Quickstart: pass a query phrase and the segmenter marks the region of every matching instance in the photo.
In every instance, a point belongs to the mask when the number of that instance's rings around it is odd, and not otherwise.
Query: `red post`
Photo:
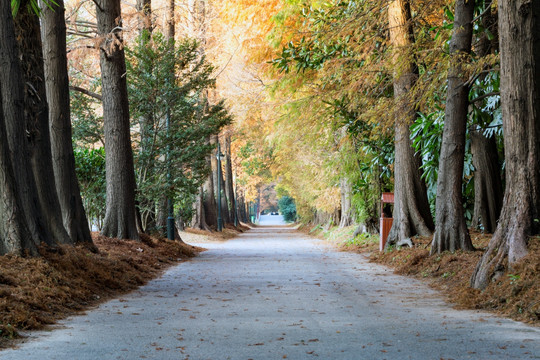
[[[385,216],[384,209],[384,204],[394,204],[394,193],[382,193],[381,200],[381,206],[380,229],[380,235],[379,250],[383,252],[393,222],[393,218]]]

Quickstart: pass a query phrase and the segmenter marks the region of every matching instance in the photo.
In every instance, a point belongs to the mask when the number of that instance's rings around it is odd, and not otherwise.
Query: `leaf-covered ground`
[[[342,229],[335,229],[327,231],[320,229],[311,232],[322,237],[346,251],[351,251],[366,254],[372,262],[386,265],[394,269],[395,273],[425,279],[432,286],[445,293],[456,308],[467,309],[480,309],[490,311],[503,316],[538,326],[540,321],[540,238],[536,237],[530,239],[529,246],[529,255],[501,277],[495,280],[483,291],[472,289],[469,285],[471,276],[475,268],[490,240],[492,234],[487,234],[471,231],[471,238],[477,251],[471,252],[458,251],[454,253],[446,252],[440,255],[429,256],[429,250],[431,238],[414,238],[414,248],[391,249],[385,252],[378,252],[378,236],[368,236],[362,235],[352,240],[353,227]]]
[[[30,258],[9,255],[0,257],[0,346],[10,339],[18,336],[18,331],[23,330],[37,329],[110,298],[133,290],[156,276],[169,266],[194,256],[204,249],[189,245],[143,235],[140,242],[107,238],[96,233],[92,235],[97,251],[83,246],[63,246],[53,249],[41,248],[42,257]],[[184,240],[202,242],[230,238],[239,232],[227,228],[219,237],[214,233],[193,231],[183,233]]]

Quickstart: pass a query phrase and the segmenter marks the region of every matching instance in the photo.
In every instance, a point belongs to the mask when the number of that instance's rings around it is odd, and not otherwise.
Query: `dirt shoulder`
[[[502,276],[496,279],[483,291],[470,288],[470,279],[492,235],[471,231],[471,238],[477,251],[471,252],[458,251],[454,253],[446,252],[439,255],[429,256],[431,238],[414,237],[414,248],[393,248],[382,253],[378,249],[379,235],[373,236],[361,235],[353,239],[354,228],[335,229],[307,228],[302,230],[324,240],[343,251],[365,254],[371,262],[382,264],[394,269],[394,273],[422,279],[445,294],[450,302],[458,309],[479,309],[489,311],[499,315],[540,327],[540,238],[536,237],[530,239],[528,256]]]
[[[227,228],[222,234],[199,231],[189,231],[180,233],[185,243],[142,235],[141,241],[122,240],[107,238],[96,233],[92,234],[96,250],[83,246],[62,246],[53,249],[47,248],[40,248],[41,257],[31,258],[10,255],[0,256],[0,347],[9,345],[11,340],[18,337],[18,331],[39,329],[75,313],[88,309],[113,297],[132,291],[162,273],[166,268],[195,256],[205,249],[189,245],[190,242],[199,243],[215,241],[224,241],[235,236],[239,231]]]

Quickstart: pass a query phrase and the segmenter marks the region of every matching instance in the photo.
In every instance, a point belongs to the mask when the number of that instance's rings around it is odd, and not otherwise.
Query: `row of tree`
[[[213,179],[210,163],[215,157],[217,135],[232,119],[223,102],[209,95],[215,83],[213,66],[205,59],[204,39],[183,38],[175,42],[175,1],[169,1],[166,35],[157,32],[150,0],[137,1],[139,35],[130,43],[126,43],[120,1],[94,1],[95,22],[77,20],[78,31],[66,30],[65,9],[63,0],[48,1],[20,0],[1,3],[0,48],[1,91],[0,126],[0,172],[3,184],[0,190],[0,254],[12,253],[37,255],[39,245],[86,243],[91,246],[90,226],[97,224],[105,236],[137,240],[141,232],[157,231],[162,233],[168,215],[188,222],[193,214],[198,227],[210,229],[217,227],[214,187],[203,186],[204,182],[222,182],[224,218],[226,222],[247,221],[247,206],[240,195],[238,206],[233,182],[230,136],[225,137],[225,177]],[[92,89],[70,84],[67,41],[76,42],[82,34],[92,42],[78,47],[99,53],[100,74]],[[204,1],[197,1],[194,6],[200,17],[205,13]],[[78,75],[72,72],[71,78],[76,80]],[[199,205],[196,211],[192,209],[194,203]]]
[[[389,237],[389,246],[406,242],[414,235],[433,236],[431,252],[473,250],[468,225],[495,234],[472,280],[474,287],[484,288],[495,273],[503,270],[525,256],[529,237],[538,233],[538,174],[539,170],[537,105],[538,59],[533,47],[538,37],[537,18],[540,6],[530,1],[448,0],[426,1],[398,0],[386,1],[348,0],[321,4],[317,2],[281,4],[273,14],[271,25],[266,23],[254,25],[272,41],[248,44],[259,52],[251,57],[256,64],[262,58],[274,66],[260,65],[271,88],[270,99],[282,101],[282,111],[272,117],[274,126],[267,133],[268,142],[261,147],[261,154],[271,142],[274,159],[270,167],[297,203],[299,216],[304,219],[349,225],[353,219],[370,229],[377,215],[377,201],[382,191],[395,192],[394,222]],[[236,19],[246,18],[256,5],[248,1],[236,1],[245,12],[239,11]]]

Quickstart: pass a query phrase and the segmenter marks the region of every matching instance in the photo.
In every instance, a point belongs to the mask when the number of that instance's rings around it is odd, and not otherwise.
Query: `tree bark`
[[[30,234],[26,243],[21,244],[22,249],[30,249],[33,254],[37,253],[36,246],[43,242],[47,244],[55,244],[46,225],[40,210],[36,184],[31,169],[30,158],[24,114],[24,84],[19,57],[19,52],[15,32],[14,22],[12,16],[10,2],[0,2],[0,55],[0,90],[3,112],[3,120],[0,125],[5,127],[11,165],[16,184],[24,218]],[[6,169],[6,179],[9,179],[9,171]],[[16,223],[24,220],[16,218]]]
[[[208,226],[212,228],[217,228],[217,210],[215,192],[215,185],[216,183],[214,179],[218,175],[214,176],[215,172],[216,166],[213,166],[213,161],[216,154],[212,152],[207,158],[207,166],[211,171],[206,180],[203,186],[204,192],[204,198],[203,205],[205,213],[205,219]],[[212,135],[209,140],[211,144],[216,144],[216,136]]]
[[[136,9],[139,13],[139,30],[142,35],[145,32],[151,33],[153,29],[152,24],[152,11],[151,0],[137,0],[136,5]]]
[[[204,202],[204,190],[202,185],[199,190],[199,193],[196,200],[194,204],[194,215],[192,221],[192,227],[196,229],[211,231],[210,227],[207,224],[205,219]]]
[[[474,208],[473,217],[471,225],[474,228],[481,228],[485,231],[492,233],[495,231],[502,206],[503,194],[503,188],[497,148],[497,140],[495,135],[488,139],[481,129],[469,131],[471,143],[471,149],[473,164],[475,169],[474,176]],[[478,57],[484,57],[497,51],[498,47],[498,37],[490,38],[485,30],[481,35],[475,48],[475,51]],[[482,18],[482,26],[493,34],[498,35],[496,14],[489,9]],[[485,5],[491,8],[491,2]],[[485,76],[481,76],[479,80],[485,79]]]
[[[527,247],[529,236],[539,233],[539,225],[535,220],[540,217],[540,124],[538,120],[540,115],[540,49],[538,45],[540,38],[540,3],[523,0],[499,0],[499,28],[501,55],[501,99],[503,120],[506,166],[506,187],[500,219],[497,229],[476,269],[471,280],[472,287],[484,289],[495,275],[503,272],[525,256],[528,252]]]
[[[101,38],[100,53],[100,62],[102,81],[104,130],[105,135],[107,198],[106,203],[107,207],[102,234],[106,236],[127,239],[139,239],[136,226],[135,203],[135,178],[130,133],[128,97],[127,91],[125,57],[123,47],[122,25],[120,4],[120,0],[112,0],[102,1],[96,0],[96,9],[98,28],[98,33]]]
[[[168,0],[167,7],[166,31],[166,35],[167,39],[173,39],[174,41],[175,35],[175,0]]]
[[[418,77],[418,70],[410,51],[414,41],[410,4],[410,0],[393,0],[389,5],[388,12],[391,42],[393,47],[393,60],[395,69],[394,78],[394,96],[396,104],[395,129],[395,166],[394,175],[395,183],[394,194],[395,200],[392,225],[387,242],[387,246],[398,243],[415,235],[430,236],[434,228],[427,195],[426,186],[422,176],[420,157],[415,153],[410,136],[410,126],[416,118],[416,106],[410,93],[415,84]]]
[[[462,184],[465,149],[465,140],[468,106],[468,98],[470,86],[466,84],[467,80],[463,64],[467,62],[471,49],[473,26],[472,22],[474,13],[475,1],[469,0],[456,0],[454,26],[450,47],[451,62],[448,77],[448,85],[445,118],[438,176],[437,188],[435,232],[430,253],[440,253],[444,251],[454,251],[461,249],[468,251],[474,250],[468,231],[464,215],[462,192]]]
[[[0,182],[3,186],[0,186],[0,255],[9,254],[23,254],[23,249],[32,255],[37,255],[37,249],[35,245],[32,241],[30,231],[27,225],[22,204],[20,199],[19,192],[13,171],[6,134],[2,103],[0,100]],[[2,94],[0,90],[0,99]]]
[[[472,227],[477,228],[482,227],[484,231],[492,234],[495,230],[502,206],[503,194],[503,189],[497,152],[497,145],[495,136],[488,138],[480,131],[470,131],[471,149],[475,171],[474,174],[474,189],[475,193],[474,208]]]
[[[64,0],[56,0],[57,5],[51,4],[54,8],[42,4],[42,33],[46,90],[49,107],[49,125],[54,175],[58,197],[62,213],[63,224],[73,242],[92,242],[86,214],[83,205],[75,169],[75,162],[72,144],[72,137],[70,111],[69,83],[67,65],[66,40],[66,28],[64,16]]]
[[[341,228],[349,226],[353,224],[352,209],[351,199],[352,191],[352,185],[350,181],[345,178],[340,179],[341,203],[341,215],[339,227]]]
[[[227,224],[226,223],[230,224],[231,222],[231,217],[229,211],[228,199],[225,180],[224,177],[224,173],[223,168],[224,162],[220,161],[218,165],[222,167],[220,173],[219,171],[220,177],[219,181],[221,182],[220,188],[221,186],[221,208],[222,212],[223,224]]]
[[[225,137],[225,144],[226,164],[225,168],[226,176],[226,194],[228,199],[230,219],[232,223],[238,223],[237,205],[236,202],[234,188],[234,183],[232,167],[231,146],[231,137],[229,133]]]
[[[21,68],[25,84],[24,109],[24,115],[30,154],[31,166],[36,185],[41,211],[47,227],[55,243],[73,243],[64,227],[61,209],[56,188],[51,149],[48,108],[45,83],[44,64],[41,39],[40,21],[37,15],[21,2],[21,8],[14,21],[21,59]]]

